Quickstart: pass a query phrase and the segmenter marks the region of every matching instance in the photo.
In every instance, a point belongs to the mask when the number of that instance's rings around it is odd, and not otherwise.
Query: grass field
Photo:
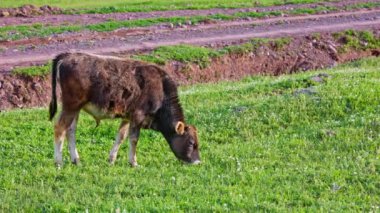
[[[218,7],[221,8],[227,8],[250,7],[258,5],[263,6],[286,4],[308,3],[328,1],[329,0],[258,0],[254,1],[250,0],[236,0],[232,1],[228,0],[193,0],[190,2],[186,0],[127,0],[129,1],[121,0],[95,1],[93,0],[86,1],[76,0],[21,0],[13,1],[15,0],[2,0],[0,7],[4,8],[21,6],[27,4],[33,4],[38,6],[45,5],[49,5],[56,6],[67,9],[78,9],[87,12],[107,13],[114,12],[150,11],[155,10],[189,9],[205,9]]]
[[[128,167],[128,143],[124,144],[119,153],[119,158],[114,166],[108,166],[107,159],[118,125],[117,121],[105,121],[96,129],[95,122],[88,116],[82,113],[77,134],[79,152],[82,162],[80,167],[70,165],[68,152],[64,154],[65,164],[61,170],[55,169],[53,161],[53,138],[52,125],[48,120],[47,109],[14,110],[0,113],[0,212],[19,211],[83,211],[87,209],[91,212],[138,211],[249,211],[351,211],[378,212],[380,203],[380,58],[373,58],[328,70],[276,77],[251,77],[238,82],[227,82],[189,86],[181,88],[180,96],[189,122],[198,126],[203,164],[196,166],[183,165],[177,161],[162,137],[151,131],[143,131],[138,148],[139,168]],[[325,83],[315,83],[309,79],[320,73],[326,73],[331,77],[325,78]],[[311,86],[310,95],[296,95],[295,91]]]

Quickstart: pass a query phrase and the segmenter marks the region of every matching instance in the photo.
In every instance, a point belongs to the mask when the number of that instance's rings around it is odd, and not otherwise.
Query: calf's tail
[[[51,121],[54,117],[57,111],[57,99],[56,90],[57,78],[57,74],[59,69],[59,65],[61,65],[57,63],[62,59],[63,54],[60,54],[53,59],[52,64],[52,92],[51,101],[49,105],[49,120]]]

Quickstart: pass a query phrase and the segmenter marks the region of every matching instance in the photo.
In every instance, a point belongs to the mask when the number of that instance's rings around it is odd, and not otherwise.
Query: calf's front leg
[[[127,120],[123,120],[120,125],[119,128],[118,134],[117,134],[115,142],[112,149],[111,149],[109,158],[109,162],[112,164],[114,163],[117,157],[117,154],[121,144],[122,144],[128,134],[129,124]]]
[[[131,124],[129,131],[130,148],[129,153],[129,163],[130,163],[132,167],[134,167],[138,166],[137,162],[136,151],[137,144],[140,132],[140,128],[138,126],[132,125]]]

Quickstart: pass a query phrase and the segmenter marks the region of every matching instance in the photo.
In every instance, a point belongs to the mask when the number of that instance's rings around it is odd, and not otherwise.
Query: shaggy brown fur
[[[99,58],[82,53],[69,54],[65,53],[58,56],[54,61],[56,65],[60,60],[59,75],[60,83],[63,91],[67,91],[70,97],[61,99],[70,103],[70,109],[81,108],[86,102],[91,102],[104,111],[122,116],[133,108],[133,101],[141,95],[140,85],[143,86],[144,82],[140,77],[141,73],[136,73],[136,69],[141,69],[141,66],[147,66],[138,61],[124,60],[120,60],[109,58]],[[75,93],[75,97],[81,97],[80,100],[71,100]],[[52,112],[50,119],[55,115]],[[62,106],[68,106],[64,102]]]
[[[52,100],[50,104],[50,119],[53,118],[57,110],[56,84],[58,79],[60,84],[62,93],[62,115],[69,114],[72,118],[68,119],[60,118],[55,129],[67,129],[71,122],[79,112],[83,108],[91,114],[85,107],[90,104],[101,111],[101,113],[91,113],[97,121],[104,118],[114,118],[118,117],[130,121],[132,129],[138,132],[140,128],[149,128],[160,131],[166,138],[177,157],[187,162],[192,162],[200,160],[197,148],[197,139],[195,131],[189,131],[189,137],[179,134],[176,125],[180,123],[185,123],[182,109],[178,97],[176,83],[170,78],[166,72],[157,66],[136,60],[122,59],[114,57],[105,57],[82,53],[64,53],[57,56],[53,61],[52,84]],[[194,148],[189,152],[183,152],[183,144],[191,143]],[[192,127],[188,128],[184,125],[179,126],[188,129],[196,129]],[[63,130],[56,133],[60,134]]]

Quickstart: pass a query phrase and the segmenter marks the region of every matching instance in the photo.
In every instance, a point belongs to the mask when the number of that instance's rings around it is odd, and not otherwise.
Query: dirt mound
[[[21,108],[39,106],[45,106],[49,98],[51,91],[51,87],[50,82],[47,77],[31,77],[8,75],[0,75],[0,110],[12,108]]]
[[[340,43],[330,35],[321,35],[316,38],[312,36],[307,36],[295,38],[286,46],[280,47],[273,43],[261,46],[249,53],[234,53],[213,59],[207,68],[201,69],[197,64],[186,64],[175,61],[169,62],[164,67],[172,77],[181,84],[189,84],[201,82],[214,82],[222,80],[237,80],[250,75],[279,75],[335,66],[339,63],[345,62],[373,55],[379,55],[379,49],[369,49],[365,51],[351,50],[341,54],[338,50],[345,44]],[[0,77],[0,110],[15,108],[23,108],[41,106],[46,106],[50,100],[51,87],[50,82],[50,76],[38,77],[28,77],[9,74],[2,74]]]
[[[62,9],[57,7],[53,7],[48,5],[40,6],[42,7],[37,7],[33,5],[26,5],[16,8],[8,8],[0,9],[0,17],[29,17],[39,15],[43,15],[60,14],[62,13]]]

